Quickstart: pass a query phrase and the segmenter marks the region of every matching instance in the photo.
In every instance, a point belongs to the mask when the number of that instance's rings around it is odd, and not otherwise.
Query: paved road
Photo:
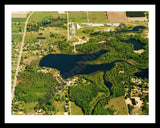
[[[23,36],[21,47],[19,56],[17,66],[15,77],[13,87],[11,101],[12,101],[14,97],[15,88],[17,79],[17,74],[18,76],[20,62],[22,51],[25,38],[26,30],[27,24],[30,17],[34,12],[34,10],[28,17],[25,23],[24,31]]]

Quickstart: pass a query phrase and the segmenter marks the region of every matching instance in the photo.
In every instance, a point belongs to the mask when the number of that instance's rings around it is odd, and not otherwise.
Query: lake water
[[[138,40],[130,39],[122,42],[129,43],[130,43],[134,45],[134,50],[139,50],[143,48],[144,44],[141,44],[143,43]],[[125,32],[129,33],[134,32],[135,33],[139,31],[139,29],[146,29],[146,27],[144,26],[137,26],[135,27],[131,30],[124,30],[119,32]]]
[[[115,64],[113,63],[97,64],[91,65],[84,63],[87,61],[91,61],[96,59],[101,55],[108,52],[107,50],[101,50],[95,53],[89,54],[79,54],[75,55],[63,54],[50,54],[42,58],[39,64],[40,67],[46,67],[55,68],[60,71],[61,76],[65,79],[70,78],[75,75],[80,74],[89,74],[93,72],[100,71],[109,70],[113,68]]]
[[[101,50],[95,53],[89,54],[78,54],[74,55],[66,54],[50,54],[42,58],[39,64],[40,67],[45,67],[54,68],[60,71],[60,73],[63,79],[65,79],[73,77],[74,75],[81,74],[89,74],[98,71],[102,71],[104,72],[110,70],[114,67],[116,62],[124,62],[124,60],[117,60],[111,63],[95,64],[87,64],[84,62],[95,60],[100,56],[103,54],[109,52],[106,50]],[[143,78],[145,77],[148,78],[148,69],[141,69],[141,71],[137,73],[134,74],[135,76]],[[126,63],[131,64],[129,63],[125,61]]]
[[[141,29],[146,29],[146,27],[144,26],[136,26],[131,30],[124,30],[120,32],[130,32],[128,33],[133,32],[138,32],[140,28]]]
[[[134,50],[139,50],[143,48],[144,44],[143,45],[140,41],[132,39],[130,39],[124,42],[129,43],[130,43],[134,45]]]
[[[135,76],[140,77],[143,79],[146,78],[148,79],[149,77],[149,68],[145,69],[142,69],[141,71],[134,74]]]
[[[106,50],[101,50],[95,53],[89,54],[79,54],[75,55],[63,54],[50,54],[44,57],[40,60],[39,66],[41,67],[45,67],[54,68],[60,71],[60,73],[63,79],[71,78],[75,75],[82,74],[89,74],[98,71],[103,71],[105,74],[105,72],[110,70],[114,67],[116,62],[124,62],[124,60],[117,60],[111,63],[95,64],[87,64],[84,62],[89,61],[96,60],[97,58],[103,54],[109,52]],[[135,73],[134,75],[142,78],[146,77],[147,73],[148,74],[147,70],[143,69],[142,72]],[[111,91],[112,83],[106,80],[104,74],[103,79],[104,79],[104,83],[109,89],[111,93]],[[131,64],[129,63],[125,61],[126,63]]]

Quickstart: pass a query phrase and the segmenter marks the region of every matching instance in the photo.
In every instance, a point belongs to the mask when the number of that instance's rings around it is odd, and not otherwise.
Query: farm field
[[[114,11],[112,12],[110,11],[108,12],[107,13],[108,17],[110,22],[112,23],[117,22],[126,22],[127,18],[125,10],[124,12],[120,11],[116,11],[118,12]]]
[[[148,24],[148,20],[142,21],[128,21],[128,13],[124,12],[94,11],[36,11],[34,12],[29,12],[19,13],[12,15],[12,86],[15,79],[16,81],[14,96],[12,103],[12,114],[15,115],[129,115],[127,114],[134,115],[139,114],[144,115],[148,115],[148,99],[147,99],[149,87],[148,77],[141,75],[140,77],[135,74],[141,72],[149,68],[148,47],[148,35],[149,29]],[[17,80],[16,80],[15,75],[21,48],[22,50],[18,71]],[[138,109],[134,109],[139,102],[143,102]],[[24,43],[22,47],[23,36],[25,32]],[[126,99],[136,102],[126,102]],[[140,14],[136,12],[135,17]],[[140,96],[140,100],[136,99]],[[30,16],[28,20],[26,19]]]

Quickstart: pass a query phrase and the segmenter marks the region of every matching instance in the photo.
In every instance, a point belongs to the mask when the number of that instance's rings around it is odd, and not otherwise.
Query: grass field
[[[80,23],[83,22],[88,22],[87,19],[87,12],[85,11],[79,11],[81,12],[77,11],[70,11],[69,14],[69,21],[74,22]]]
[[[71,115],[84,115],[82,109],[73,102],[71,102]]]
[[[128,115],[127,108],[125,101],[124,96],[120,96],[122,97],[118,97],[112,98],[109,102],[109,104],[105,106],[106,110],[108,107],[114,107],[112,108],[116,110],[114,114],[117,115]]]
[[[91,12],[88,12],[88,14],[89,22],[94,23],[107,23],[110,21],[107,19],[106,12],[99,11],[93,12],[95,11]]]
[[[87,22],[94,23],[106,23],[110,21],[107,19],[106,12],[99,11],[95,12],[96,11],[72,11],[70,12],[69,13],[69,19],[71,22],[84,23],[89,23]]]
[[[63,101],[57,101],[59,102],[55,101],[54,104],[55,108],[56,106],[56,112],[57,110],[56,115],[64,115],[64,108],[65,102]]]
[[[25,22],[26,20],[26,18],[12,18],[12,22]]]
[[[68,15],[64,14],[59,14],[58,12],[54,11],[38,11],[34,12],[34,13],[31,17],[30,16],[29,23],[35,22],[33,23],[39,22],[43,20],[48,20],[49,17],[57,18],[59,16],[62,18],[64,18]]]

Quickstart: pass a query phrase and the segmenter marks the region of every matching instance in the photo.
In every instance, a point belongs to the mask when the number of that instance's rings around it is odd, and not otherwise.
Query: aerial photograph
[[[142,11],[12,11],[11,16],[11,99],[11,115],[66,115],[70,116],[75,115],[128,115],[149,115],[149,11]]]

